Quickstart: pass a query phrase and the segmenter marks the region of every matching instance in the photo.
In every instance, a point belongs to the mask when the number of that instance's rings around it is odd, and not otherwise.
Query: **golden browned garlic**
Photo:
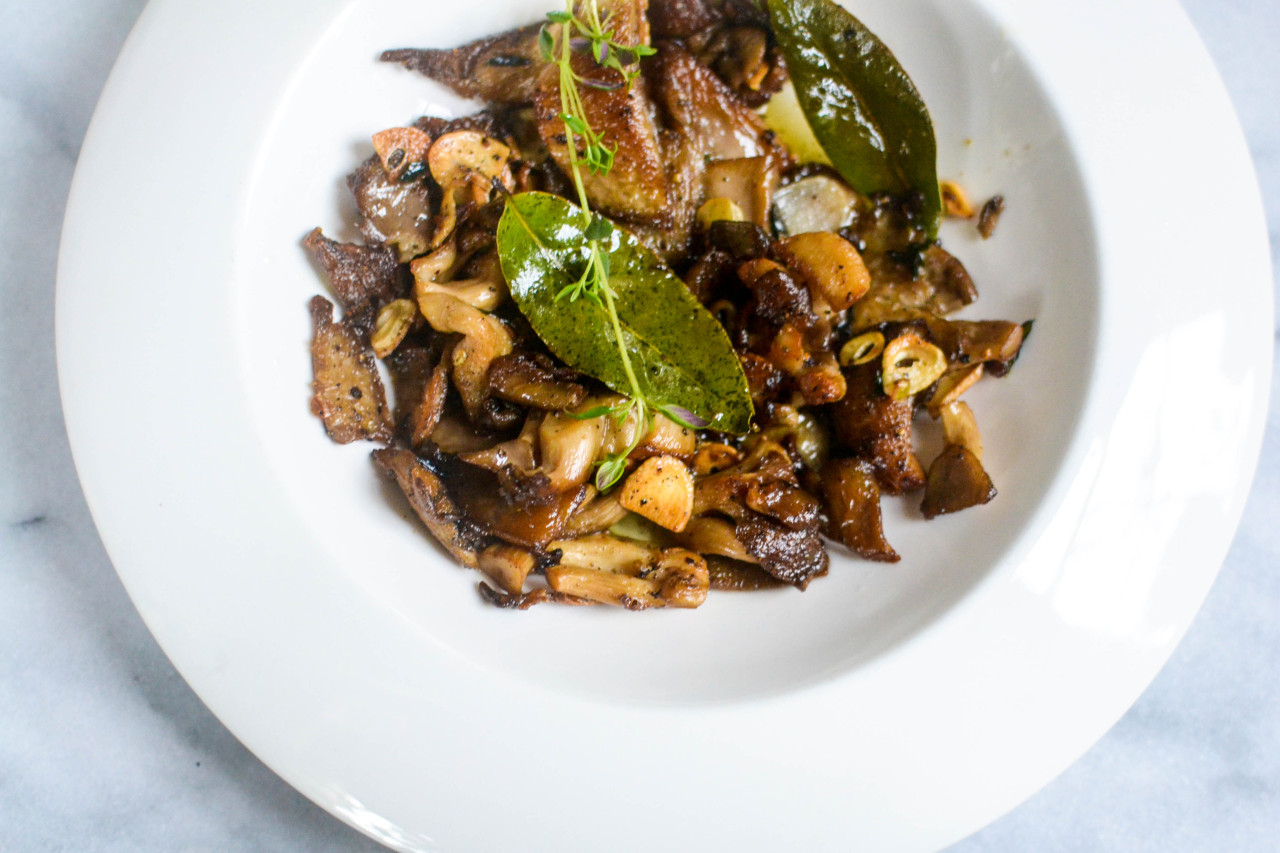
[[[895,400],[904,400],[928,388],[944,374],[947,368],[947,359],[940,349],[914,334],[903,334],[885,346],[882,358],[883,387],[886,393]]]
[[[628,477],[619,496],[619,503],[626,509],[644,517],[661,527],[677,532],[682,531],[692,515],[694,489],[693,478],[687,466],[681,460],[668,456],[656,456],[646,460]]]
[[[843,367],[854,366],[859,366],[870,362],[881,356],[885,347],[884,335],[877,331],[871,331],[850,339],[841,349],[839,355],[839,362]]]

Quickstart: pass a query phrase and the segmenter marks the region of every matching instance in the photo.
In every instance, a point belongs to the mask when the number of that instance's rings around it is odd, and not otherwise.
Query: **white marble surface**
[[[53,351],[53,294],[58,234],[76,156],[99,90],[144,0],[0,0],[0,350],[0,852],[14,851],[374,851],[383,849],[327,816],[275,777],[222,728],[178,676],[139,620],[103,551],[77,484],[61,420]],[[1280,847],[1280,555],[1280,417],[1273,406],[1258,476],[1239,534],[1203,611],[1163,673],[1115,729],[1063,776],[1014,812],[952,849],[952,853],[1008,851],[1275,851]],[[1234,97],[1253,150],[1272,222],[1280,223],[1280,15],[1274,0],[1185,0]],[[1213,206],[1212,164],[1187,164],[1186,172],[1169,178],[1186,184],[1187,203]]]

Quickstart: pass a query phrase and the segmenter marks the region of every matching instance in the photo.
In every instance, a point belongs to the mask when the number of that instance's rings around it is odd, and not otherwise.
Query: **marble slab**
[[[354,852],[383,850],[308,803],[247,752],[214,718],[172,668],[135,613],[103,549],[78,486],[61,419],[53,347],[53,292],[59,230],[74,164],[96,97],[144,0],[0,0],[0,388],[0,851],[97,851]],[[1280,421],[1273,408],[1257,480],[1238,536],[1204,609],[1167,667],[1122,722],[1070,770],[1018,809],[952,849],[951,853],[1050,851],[1271,851],[1280,849],[1280,564]],[[1274,0],[1186,0],[1185,4],[1223,72],[1248,134],[1273,223],[1280,223],[1280,19]],[[1212,164],[1187,164],[1186,172],[1169,178],[1187,184],[1187,202],[1213,211]]]

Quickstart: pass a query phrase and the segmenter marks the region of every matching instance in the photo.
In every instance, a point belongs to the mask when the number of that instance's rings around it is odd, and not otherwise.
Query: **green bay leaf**
[[[814,134],[837,170],[854,188],[863,193],[919,191],[923,196],[923,224],[932,239],[936,236],[943,208],[937,173],[936,136],[928,110],[915,85],[889,49],[855,17],[832,0],[768,0],[771,21],[804,112]]]
[[[616,227],[607,242],[611,285],[625,344],[642,393],[653,403],[684,407],[709,423],[711,429],[742,435],[750,429],[753,407],[742,366],[721,325],[656,256],[625,230]],[[631,393],[610,317],[604,307],[589,298],[557,299],[557,295],[578,280],[587,262],[586,218],[580,208],[558,196],[542,193],[522,193],[509,198],[497,232],[498,253],[513,299],[547,347],[565,363],[627,396]]]

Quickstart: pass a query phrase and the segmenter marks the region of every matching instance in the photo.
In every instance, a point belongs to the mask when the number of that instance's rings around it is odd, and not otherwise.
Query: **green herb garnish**
[[[542,58],[558,67],[561,105],[571,177],[578,195],[578,208],[557,197],[529,192],[509,199],[498,234],[499,253],[514,299],[540,336],[561,359],[627,396],[619,405],[580,416],[611,416],[621,423],[632,418],[636,426],[630,445],[600,461],[595,482],[603,491],[623,477],[627,458],[652,429],[657,412],[692,430],[716,423],[723,430],[746,432],[752,414],[744,383],[740,364],[722,329],[680,282],[632,237],[592,210],[583,179],[583,167],[598,176],[611,171],[616,151],[592,128],[582,102],[581,86],[609,89],[629,88],[639,75],[639,60],[656,52],[646,45],[621,45],[599,11],[597,0],[583,0],[581,17],[575,13],[573,0],[566,0],[566,11],[550,13],[538,39]],[[710,374],[686,364],[675,350],[711,333],[712,349],[694,345],[690,349],[714,360]],[[585,52],[604,74],[599,80],[574,69],[574,56]],[[644,291],[655,301],[639,307],[632,298]],[[736,373],[725,382],[726,357]],[[652,315],[653,320],[634,315],[637,306]],[[666,323],[667,329],[655,337],[653,326]]]
[[[862,194],[918,192],[922,197],[921,221],[930,239],[936,238],[943,209],[937,173],[936,137],[930,115],[918,91],[891,51],[859,20],[831,0],[767,0],[770,18],[802,109],[819,143],[841,176]]]
[[[753,411],[747,382],[724,328],[671,271],[633,235],[614,226],[607,237],[593,242],[586,235],[598,218],[585,222],[580,208],[561,197],[545,193],[524,193],[511,197],[498,227],[497,240],[504,275],[515,303],[556,357],[630,398],[617,406],[583,412],[578,417],[636,417],[641,427],[650,427],[657,412],[684,426],[741,434],[749,430]],[[620,471],[630,449],[606,460],[598,473],[605,479]],[[599,289],[599,269],[606,271],[605,289]]]

